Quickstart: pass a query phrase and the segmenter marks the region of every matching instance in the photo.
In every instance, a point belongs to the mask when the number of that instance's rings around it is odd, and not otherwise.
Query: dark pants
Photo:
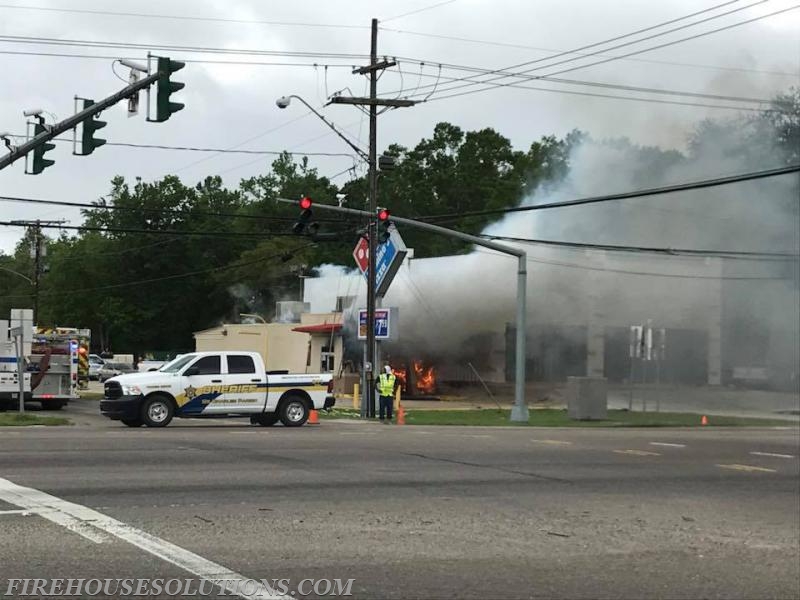
[[[392,396],[385,396],[381,395],[379,398],[379,417],[382,421],[384,418],[384,414],[390,420],[392,419],[393,405],[393,400],[394,400]]]

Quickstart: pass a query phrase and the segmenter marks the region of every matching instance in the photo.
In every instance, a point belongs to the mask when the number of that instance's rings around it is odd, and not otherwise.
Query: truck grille
[[[110,381],[105,383],[104,388],[104,394],[106,398],[119,398],[123,396],[122,388],[119,382],[114,381]]]

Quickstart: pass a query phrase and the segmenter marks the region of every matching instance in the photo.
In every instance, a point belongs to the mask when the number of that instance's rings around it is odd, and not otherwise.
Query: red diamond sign
[[[367,272],[369,264],[369,245],[367,239],[362,237],[359,240],[353,252],[353,256],[360,271],[364,274]]]

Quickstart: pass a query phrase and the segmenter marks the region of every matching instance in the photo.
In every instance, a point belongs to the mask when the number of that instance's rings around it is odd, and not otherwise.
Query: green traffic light
[[[53,165],[56,161],[44,158],[45,153],[55,148],[55,144],[51,143],[44,143],[33,150],[33,156],[32,161],[31,174],[39,174],[46,168]],[[46,127],[40,123],[36,123],[34,131],[34,137],[46,131]]]
[[[181,82],[174,82],[170,80],[171,74],[185,67],[185,62],[171,60],[165,57],[158,57],[158,67],[159,77],[157,81],[156,114],[155,122],[163,122],[169,119],[172,114],[183,109],[185,105],[180,103],[170,101],[170,96],[174,93],[184,88],[185,84]]]
[[[93,137],[96,131],[106,126],[107,122],[98,120],[94,114],[90,119],[84,121],[81,139],[81,150],[80,155],[89,155],[98,147],[106,144],[107,140]],[[84,99],[83,104],[84,109],[90,108],[94,104],[94,100]]]

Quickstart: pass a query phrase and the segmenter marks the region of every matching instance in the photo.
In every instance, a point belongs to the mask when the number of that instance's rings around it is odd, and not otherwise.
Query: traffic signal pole
[[[91,118],[97,113],[116,104],[122,100],[126,99],[138,91],[147,87],[156,82],[162,74],[157,72],[135,83],[128,86],[116,93],[64,120],[51,126],[46,126],[45,130],[28,141],[22,144],[0,158],[0,169],[5,168],[59,135],[74,128],[83,122]]]
[[[527,275],[527,254],[523,249],[496,243],[479,237],[425,222],[391,215],[391,221],[400,224],[457,239],[516,257],[518,262],[517,273],[516,336],[515,383],[515,400],[510,420],[514,422],[528,422],[529,412],[525,397],[526,367],[526,297]],[[362,217],[369,217],[372,228],[377,215],[373,212],[343,207],[321,204],[315,204],[316,208]],[[279,202],[297,205],[297,200],[278,198]]]
[[[395,108],[413,106],[415,101],[403,99],[382,99],[377,97],[378,71],[397,65],[396,61],[383,60],[378,62],[377,53],[378,20],[373,18],[371,24],[370,64],[353,70],[354,74],[369,75],[369,94],[368,98],[360,97],[332,96],[329,103],[338,104],[365,105],[369,107],[369,140],[368,163],[369,167],[368,178],[369,214],[374,215],[377,208],[377,107],[382,106]],[[367,321],[366,350],[364,364],[365,379],[361,415],[367,417],[375,417],[375,373],[379,366],[375,364],[376,360],[375,320],[376,292],[375,254],[377,249],[376,234],[376,225],[373,218],[369,220],[368,231],[369,254],[368,262]]]

